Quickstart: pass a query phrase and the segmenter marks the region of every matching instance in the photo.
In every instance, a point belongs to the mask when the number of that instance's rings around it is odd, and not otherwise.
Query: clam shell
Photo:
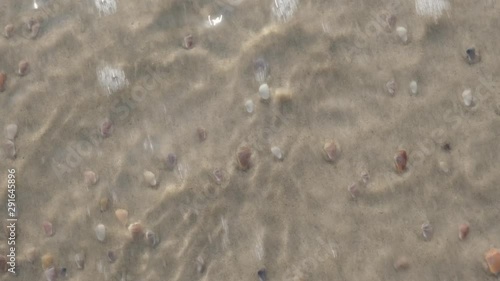
[[[433,233],[433,228],[431,224],[429,223],[425,223],[421,225],[422,235],[424,238],[424,240],[429,241],[432,239]]]
[[[460,240],[464,240],[467,236],[470,228],[468,224],[464,223],[459,225],[459,235],[458,235]]]
[[[130,233],[132,238],[135,240],[141,238],[144,234],[144,230],[142,225],[140,222],[136,222],[129,225],[128,229]]]
[[[205,264],[204,260],[202,256],[198,256],[196,260],[196,264],[197,272],[200,273],[200,274],[204,272],[205,268]]]
[[[5,127],[5,136],[8,140],[12,140],[13,141],[17,135],[18,130],[18,126],[15,124],[10,124]]]
[[[401,256],[397,258],[394,263],[393,266],[396,271],[403,270],[404,270],[408,269],[410,264],[408,258],[404,256]]]
[[[5,82],[7,78],[7,76],[4,72],[0,72],[0,92],[3,92],[5,89]]]
[[[110,249],[107,253],[108,260],[110,263],[114,263],[115,262],[117,258],[115,252],[111,250]]]
[[[324,143],[323,149],[325,158],[325,160],[329,162],[334,162],[338,157],[339,152],[340,154],[340,147],[336,141],[334,140],[330,140]]]
[[[217,168],[213,170],[212,174],[216,183],[220,185],[224,179],[224,172],[220,169]]]
[[[252,113],[254,110],[254,105],[253,101],[249,99],[245,101],[245,108],[247,112],[248,113]]]
[[[101,198],[99,202],[100,210],[102,212],[106,211],[108,210],[110,205],[110,201],[108,197],[105,197]]]
[[[393,80],[391,80],[387,82],[385,86],[387,91],[390,94],[388,95],[394,96],[396,92],[397,88],[396,82]]]
[[[54,257],[50,254],[46,254],[42,256],[41,259],[42,268],[45,269],[46,269],[50,268],[54,266]]]
[[[128,222],[128,211],[123,209],[118,209],[116,210],[115,211],[115,215],[118,220],[121,224],[125,226]]]
[[[498,249],[492,248],[485,254],[485,258],[489,269],[491,273],[496,275],[496,274],[500,273],[500,252]]]
[[[98,177],[95,172],[91,171],[85,171],[84,174],[84,182],[87,186],[91,186],[96,184],[98,180]]]
[[[14,25],[12,24],[7,24],[4,29],[4,34],[3,34],[5,38],[9,38],[13,35],[14,29]]]
[[[149,186],[153,187],[157,185],[157,181],[155,175],[150,171],[144,171],[143,176],[145,181]]]
[[[158,235],[154,232],[150,230],[147,230],[145,234],[145,239],[147,243],[150,247],[154,248],[158,245],[159,241],[159,239]]]
[[[406,167],[408,158],[407,154],[405,150],[399,150],[395,156],[394,157],[394,161],[395,167],[398,172],[402,172],[406,170]]]
[[[271,148],[271,151],[273,155],[274,155],[277,160],[283,160],[284,157],[282,152],[280,148],[276,146],[275,146]]]
[[[48,281],[55,281],[57,278],[57,272],[55,268],[53,267],[49,268],[44,271],[45,276],[47,280]]]
[[[194,39],[192,35],[190,34],[184,37],[182,47],[188,50],[193,48],[194,46]]]
[[[18,70],[17,74],[20,76],[25,76],[28,72],[29,68],[29,64],[28,61],[24,60],[23,60],[19,62],[18,66]]]
[[[6,140],[3,145],[3,149],[6,157],[13,160],[15,159],[17,154],[16,149],[14,142],[10,140]]]
[[[98,224],[95,229],[95,233],[97,238],[100,242],[104,242],[104,241],[106,237],[106,229],[104,225],[102,224]]]
[[[265,84],[261,84],[259,88],[259,95],[261,99],[261,100],[265,101],[269,100],[270,96],[270,91],[269,87],[267,83],[263,83]]]
[[[42,227],[43,227],[45,235],[49,237],[54,235],[53,228],[53,227],[52,223],[51,223],[47,221],[46,221],[42,223]]]
[[[237,155],[237,162],[240,169],[246,171],[244,170],[248,170],[251,166],[251,162],[252,152],[251,148],[247,146],[242,146],[238,151],[236,157]]]
[[[396,28],[396,32],[399,37],[403,43],[407,43],[408,41],[408,33],[406,28],[401,26],[400,26]]]

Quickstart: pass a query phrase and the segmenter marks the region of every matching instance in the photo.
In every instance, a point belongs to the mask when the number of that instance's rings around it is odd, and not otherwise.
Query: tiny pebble
[[[75,263],[77,266],[77,268],[81,270],[84,269],[85,261],[85,255],[82,251],[82,253],[79,253],[75,254],[74,259]]]
[[[115,215],[118,220],[121,224],[125,226],[128,222],[128,211],[123,209],[118,209],[116,210],[115,211]]]
[[[18,70],[17,74],[20,76],[25,76],[28,72],[29,67],[29,63],[25,60],[21,60],[23,61],[20,61],[18,66]]]
[[[47,221],[46,221],[42,223],[42,225],[44,232],[47,237],[50,237],[54,235],[53,227],[52,223],[51,223]]]
[[[149,186],[153,187],[157,185],[157,181],[155,175],[150,171],[144,171],[143,176],[145,181]]]
[[[7,78],[7,76],[5,72],[0,71],[0,92],[3,92],[5,89],[5,82]]]
[[[398,172],[402,172],[406,170],[406,167],[408,159],[407,154],[405,150],[399,150],[395,156],[394,157],[394,161],[395,167]]]
[[[264,83],[265,84],[261,84],[259,88],[259,95],[261,99],[261,100],[265,101],[269,100],[270,96],[270,90],[268,84]]]
[[[16,157],[16,148],[14,142],[10,140],[6,140],[3,145],[4,152],[7,158],[14,160]]]
[[[206,130],[203,128],[198,128],[197,130],[197,134],[200,141],[201,142],[205,141],[207,139],[207,135],[208,135]]]
[[[107,118],[103,120],[99,128],[100,135],[104,138],[110,137],[112,133],[113,129],[113,124],[110,119]]]
[[[98,180],[98,177],[95,172],[89,170],[84,172],[84,182],[87,186],[91,186],[96,184]]]
[[[189,34],[190,35],[185,36],[183,40],[183,45],[182,43],[183,48],[187,49],[188,50],[193,48],[194,46],[194,40],[193,36]]]
[[[500,250],[498,249],[492,248],[485,254],[485,258],[489,269],[491,273],[496,275],[496,274],[500,273]]]
[[[417,87],[417,82],[415,81],[411,81],[410,86],[409,85],[410,89],[412,95],[416,95],[417,93],[418,88]]]
[[[277,160],[283,160],[284,157],[282,152],[280,148],[276,146],[273,146],[271,149],[271,151],[274,156]]]
[[[469,226],[467,223],[464,223],[459,225],[459,235],[458,235],[460,240],[464,240],[467,236],[469,232],[470,227]]]
[[[465,105],[469,107],[472,106],[473,102],[473,100],[472,91],[470,89],[466,89],[462,94],[463,101]]]
[[[95,229],[95,233],[97,238],[100,242],[103,242],[105,240],[106,234],[106,230],[104,225],[102,224],[98,224]]]
[[[433,233],[433,228],[431,224],[429,223],[425,223],[421,225],[422,234],[423,236],[425,241],[430,241],[432,239]]]
[[[177,163],[177,157],[175,153],[169,153],[167,156],[166,163],[167,169],[172,170],[176,167]]]
[[[259,276],[259,281],[267,281],[267,274],[266,269],[261,269],[257,272],[258,278]]]
[[[473,64],[478,63],[481,59],[481,58],[478,51],[474,48],[468,48],[465,55],[466,55],[467,62],[472,65]]]
[[[13,35],[14,29],[14,25],[12,24],[7,24],[4,29],[4,37],[9,38]]]
[[[248,113],[252,113],[254,110],[254,104],[252,100],[246,100],[245,104],[245,108]]]
[[[401,256],[397,258],[394,263],[393,266],[396,271],[403,270],[404,270],[408,269],[410,264],[408,258],[404,256]]]
[[[385,86],[387,91],[390,94],[388,95],[394,96],[396,92],[397,88],[396,83],[394,80],[391,80],[387,82]]]
[[[17,135],[18,130],[18,126],[15,124],[8,124],[5,129],[5,133],[6,139],[11,140],[13,141]]]
[[[251,165],[251,162],[252,152],[251,148],[247,146],[240,147],[236,155],[237,157],[237,162],[240,169],[245,171],[249,169]]]
[[[407,43],[408,39],[407,29],[404,27],[400,26],[396,28],[396,30],[397,34],[403,43]]]

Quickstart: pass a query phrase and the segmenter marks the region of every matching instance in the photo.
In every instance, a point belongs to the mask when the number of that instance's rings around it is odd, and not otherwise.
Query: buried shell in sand
[[[327,162],[333,162],[337,159],[340,152],[340,147],[336,140],[332,139],[325,142],[323,146],[324,157]]]
[[[247,146],[240,147],[236,155],[237,159],[238,167],[242,170],[248,170],[251,166],[251,162],[252,152],[251,148]]]
[[[408,158],[407,154],[405,150],[399,150],[395,156],[394,157],[394,161],[395,167],[398,172],[402,172],[406,170],[406,166],[407,164]]]

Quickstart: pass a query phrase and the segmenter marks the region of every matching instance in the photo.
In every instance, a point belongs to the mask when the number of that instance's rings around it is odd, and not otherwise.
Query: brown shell
[[[340,147],[339,146],[335,140],[326,141],[323,147],[324,154],[326,161],[330,162],[334,162],[338,157],[340,151]]]
[[[394,161],[395,167],[398,172],[402,172],[406,170],[406,166],[407,164],[408,158],[407,154],[405,150],[399,150],[396,155],[395,154]]]
[[[467,236],[470,228],[468,224],[464,223],[459,226],[459,238],[460,240],[464,240]]]
[[[251,148],[247,146],[244,146],[240,148],[237,153],[237,161],[238,165],[241,170],[248,170],[251,166],[251,162],[252,152]]]
[[[496,274],[500,273],[500,252],[498,249],[492,248],[485,254],[485,258],[488,265],[488,267],[491,273]]]
[[[132,238],[135,240],[140,238],[143,237],[144,233],[144,229],[141,223],[139,222],[135,222],[137,223],[131,223],[133,224],[129,225],[128,229],[130,233]]]

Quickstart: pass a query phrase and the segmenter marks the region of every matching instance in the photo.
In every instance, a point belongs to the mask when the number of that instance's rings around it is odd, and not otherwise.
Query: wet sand
[[[15,142],[17,158],[10,161],[2,150],[0,176],[5,187],[8,167],[17,169],[18,230],[16,235],[18,276],[0,274],[0,280],[45,280],[41,256],[52,254],[56,271],[66,267],[68,276],[57,280],[258,280],[257,271],[265,267],[268,280],[496,280],[483,267],[485,252],[500,245],[498,217],[499,184],[500,84],[498,18],[500,6],[491,1],[473,5],[463,0],[451,2],[451,9],[438,20],[417,15],[413,1],[399,5],[394,1],[299,1],[297,11],[284,22],[272,15],[273,1],[119,1],[115,12],[99,12],[93,0],[73,3],[51,0],[34,11],[32,1],[4,1],[0,5],[0,26],[15,25],[11,38],[0,37],[0,71],[6,72],[5,90],[0,93],[1,129],[14,122],[19,128]],[[115,217],[115,209],[128,210],[128,224],[138,221],[161,238],[154,248],[141,239],[133,240],[126,226]],[[271,102],[260,102],[254,64],[259,57],[268,63]],[[252,148],[251,167],[246,172],[238,168],[236,153],[243,145]],[[335,138],[341,150],[333,163],[324,160],[323,144]],[[401,148],[408,152],[408,167],[400,174],[394,168],[394,156]],[[106,87],[98,77],[105,66],[118,72]],[[475,47],[482,61],[471,65],[466,62],[466,49]],[[107,118],[114,124],[109,138],[99,134],[99,125]],[[142,178],[146,169],[158,177],[158,185],[152,189]],[[95,185],[86,186],[83,174],[90,169],[99,176]],[[34,40],[26,25],[32,17],[41,25]],[[462,242],[458,237],[458,226],[468,222],[471,232]],[[392,265],[399,257],[406,257],[410,268],[396,271]],[[429,241],[423,240],[421,224],[430,223],[434,233]],[[461,95],[470,88],[475,99],[472,107],[465,106]],[[397,25],[408,29],[408,42],[404,45],[396,33]],[[21,59],[30,63],[26,76],[15,75]],[[95,227],[103,223],[107,231],[103,243],[96,238]],[[292,93],[291,101],[281,103],[274,97],[277,91]],[[78,269],[73,256],[85,252],[85,268]],[[7,255],[7,235],[0,233],[0,254]],[[275,160],[270,149],[277,145],[284,153],[283,161]],[[47,238],[41,223],[52,222],[54,234]],[[182,48],[183,39],[191,33],[194,44],[192,49]],[[392,97],[384,86],[392,79],[398,87]],[[166,163],[168,153],[178,156],[172,171]],[[347,188],[356,182],[360,194],[353,199]],[[197,128],[207,129],[207,140],[199,141]],[[409,83],[414,80],[418,85],[418,94],[410,95]],[[386,26],[386,15],[396,16],[395,27]],[[245,102],[250,99],[256,107],[252,113],[245,111]],[[100,202],[104,197],[110,201],[109,209],[101,211]],[[224,178],[219,184],[212,173],[218,168]],[[2,188],[0,200],[7,202],[7,189]],[[117,256],[112,264],[108,258],[108,250]],[[0,219],[7,219],[6,209],[1,210]]]

